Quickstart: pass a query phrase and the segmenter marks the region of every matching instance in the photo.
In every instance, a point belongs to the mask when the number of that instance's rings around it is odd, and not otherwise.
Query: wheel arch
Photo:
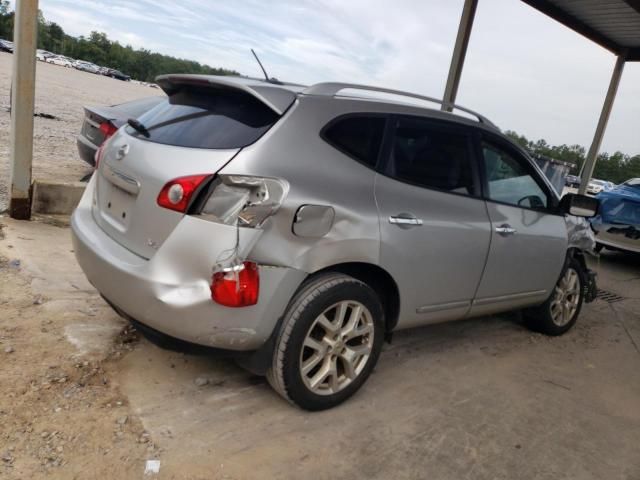
[[[386,270],[379,266],[374,264],[362,262],[346,262],[325,267],[310,274],[307,280],[312,277],[318,274],[330,272],[335,272],[345,274],[357,279],[366,284],[374,290],[378,296],[382,304],[385,316],[385,328],[387,333],[391,332],[396,326],[398,322],[400,309],[400,296],[397,284],[393,278]]]
[[[579,248],[573,247],[568,249],[567,254],[567,259],[572,258],[580,265],[584,279],[585,284],[584,287],[584,299],[585,303],[589,303],[596,299],[597,293],[596,273],[589,268],[586,262],[585,252]]]
[[[567,250],[567,258],[573,258],[579,263],[585,273],[588,269],[584,253],[580,248],[572,247]]]
[[[309,273],[297,288],[296,293],[305,287],[308,282],[320,274],[329,273],[341,273],[352,277],[366,284],[376,292],[382,304],[385,317],[385,327],[386,333],[390,333],[398,323],[400,307],[400,298],[398,286],[393,278],[386,270],[372,263],[360,262],[345,262],[324,267]],[[284,318],[284,313],[278,320],[270,337],[260,348],[248,356],[236,358],[236,361],[244,368],[258,375],[264,375],[270,366],[277,338]]]

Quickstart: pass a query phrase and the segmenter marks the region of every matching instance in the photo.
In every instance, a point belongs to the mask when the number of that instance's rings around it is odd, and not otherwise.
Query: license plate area
[[[135,196],[123,190],[107,181],[103,181],[99,193],[99,201],[101,216],[110,224],[119,231],[124,232],[128,229],[131,223],[131,219],[136,199]]]
[[[86,117],[83,123],[82,130],[81,134],[86,138],[96,145],[100,145],[104,139],[104,134],[100,130],[98,124],[93,122]]]

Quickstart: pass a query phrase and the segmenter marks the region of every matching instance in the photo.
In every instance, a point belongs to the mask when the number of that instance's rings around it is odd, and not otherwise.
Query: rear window
[[[339,119],[327,127],[323,133],[323,138],[337,149],[361,162],[373,167],[376,165],[385,125],[385,118],[380,116],[362,116],[358,115]]]
[[[131,136],[156,143],[185,147],[211,149],[231,149],[244,147],[254,142],[264,134],[279,118],[275,112],[253,97],[247,94],[216,90],[211,88],[188,88],[177,92],[138,118],[140,122],[147,130],[148,136],[127,125],[126,130]]]

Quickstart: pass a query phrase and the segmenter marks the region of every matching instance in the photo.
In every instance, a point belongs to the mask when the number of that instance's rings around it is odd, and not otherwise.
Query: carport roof
[[[640,0],[521,0],[575,31],[581,34],[617,55],[621,55],[628,61],[640,61]]]

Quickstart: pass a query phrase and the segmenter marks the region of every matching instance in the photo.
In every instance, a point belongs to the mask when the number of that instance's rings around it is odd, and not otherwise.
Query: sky
[[[67,33],[78,36],[97,30],[122,43],[237,71],[248,76],[262,76],[249,50],[255,48],[270,75],[282,80],[308,84],[324,81],[340,81],[396,88],[436,97],[442,96],[464,0],[243,0],[185,0],[171,2],[151,0],[39,0],[46,19],[60,24]],[[552,144],[573,144],[590,145],[615,61],[613,54],[517,0],[480,0],[456,103],[480,112],[504,130],[514,130],[532,139],[543,138]],[[601,150],[612,152],[619,150],[632,155],[640,153],[640,62],[627,63]]]

